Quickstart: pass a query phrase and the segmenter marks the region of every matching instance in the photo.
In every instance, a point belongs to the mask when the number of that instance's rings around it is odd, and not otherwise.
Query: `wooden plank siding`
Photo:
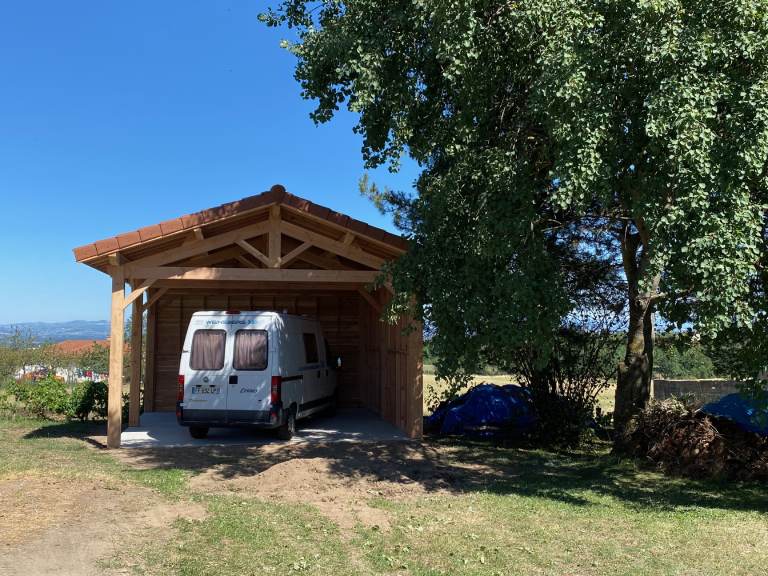
[[[255,294],[171,294],[163,296],[153,309],[152,334],[148,339],[154,347],[154,364],[149,381],[153,383],[152,397],[149,401],[155,411],[171,411],[175,409],[178,368],[183,340],[193,313],[202,310],[263,310],[310,316],[319,319],[333,355],[342,357],[342,368],[339,372],[339,402],[342,407],[365,407],[415,437],[421,436],[421,331],[404,334],[408,322],[401,320],[397,325],[389,325],[381,321],[379,313],[358,292],[338,290],[329,292],[283,291],[276,293],[262,292]],[[381,301],[387,297],[382,289],[376,300]]]
[[[259,310],[311,316],[319,319],[332,354],[342,357],[343,366],[339,374],[339,398],[341,406],[354,407],[367,406],[365,395],[359,372],[361,345],[359,315],[359,296],[356,292],[344,291],[326,293],[298,292],[291,293],[244,295],[200,295],[192,294],[163,296],[157,305],[156,337],[153,407],[158,411],[170,411],[175,409],[177,377],[183,340],[194,312],[205,310],[239,310],[246,311]]]
[[[391,325],[381,320],[379,311],[361,297],[362,303],[360,313],[361,339],[362,345],[360,351],[366,406],[408,433],[412,437],[420,437],[422,432],[423,395],[422,370],[422,333],[420,325],[415,325],[412,331],[408,331],[409,319],[401,319],[397,324]],[[387,295],[383,290],[379,290],[374,299],[382,306],[386,303]]]

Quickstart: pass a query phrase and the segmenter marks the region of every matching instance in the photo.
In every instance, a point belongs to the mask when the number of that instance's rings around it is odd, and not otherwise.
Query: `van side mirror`
[[[339,357],[337,357],[336,362],[337,369],[341,369],[342,365],[342,359],[339,355]]]

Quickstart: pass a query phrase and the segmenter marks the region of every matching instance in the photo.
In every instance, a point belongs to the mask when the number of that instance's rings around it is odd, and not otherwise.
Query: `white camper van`
[[[205,438],[210,427],[248,426],[277,429],[279,438],[288,439],[293,436],[298,419],[335,406],[336,394],[336,371],[341,359],[332,358],[318,321],[306,317],[270,312],[206,311],[193,314],[183,346],[178,380],[177,419],[182,426],[188,426],[193,438]]]

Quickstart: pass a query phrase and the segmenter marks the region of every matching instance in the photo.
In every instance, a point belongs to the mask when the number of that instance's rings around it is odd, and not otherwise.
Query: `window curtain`
[[[267,364],[267,354],[268,350],[267,341],[267,335],[266,331],[260,330],[243,330],[237,332],[235,342],[234,368],[240,370],[262,370],[266,368]]]
[[[190,363],[192,370],[220,370],[224,364],[226,332],[222,330],[199,330],[195,332],[193,340]]]

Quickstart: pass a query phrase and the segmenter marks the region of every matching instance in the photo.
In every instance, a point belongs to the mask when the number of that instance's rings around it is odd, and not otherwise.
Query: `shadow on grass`
[[[84,422],[78,421],[58,422],[52,421],[50,422],[38,422],[38,427],[30,431],[23,435],[23,439],[62,438],[70,438],[80,440],[99,448],[105,448],[106,430],[106,421],[90,421]]]
[[[120,458],[133,466],[145,469],[181,469],[197,474],[209,472],[221,480],[257,475],[275,465],[289,460],[322,458],[327,461],[332,472],[344,477],[399,483],[406,485],[418,484],[424,491],[436,493],[460,493],[483,492],[545,498],[577,506],[594,506],[594,496],[608,496],[637,509],[665,511],[698,508],[768,512],[768,486],[762,484],[703,481],[668,477],[607,453],[607,449],[597,453],[559,453],[519,448],[505,448],[478,442],[450,440],[427,440],[423,442],[333,443],[319,442],[255,445],[148,448],[119,451]],[[24,435],[23,439],[58,438],[73,438],[103,449],[106,429],[104,422],[53,422],[41,424]]]
[[[408,485],[418,484],[425,492],[457,494],[479,492],[546,498],[577,506],[596,506],[595,497],[610,497],[639,510],[673,511],[689,508],[701,508],[768,512],[768,487],[756,484],[722,483],[671,478],[608,454],[606,450],[595,454],[550,452],[517,448],[503,448],[480,443],[448,441],[426,441],[422,443],[410,442],[370,443],[329,443],[273,444],[258,446],[207,446],[121,450],[120,457],[134,467],[153,469],[177,468],[198,474],[207,472],[222,480],[256,475],[279,463],[294,459],[325,459],[333,473],[346,478],[393,482]]]

